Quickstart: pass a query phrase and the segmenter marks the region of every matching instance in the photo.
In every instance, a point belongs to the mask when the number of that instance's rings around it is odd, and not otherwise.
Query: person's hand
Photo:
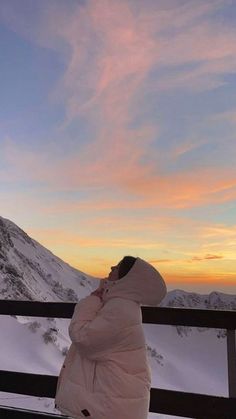
[[[103,285],[103,284],[104,283],[100,282],[99,287],[93,291],[90,295],[95,295],[99,297],[100,297],[101,300],[102,298],[104,290]]]
[[[97,289],[90,294],[91,295],[95,295],[99,297],[101,300],[103,295],[104,290],[100,288],[99,288]]]

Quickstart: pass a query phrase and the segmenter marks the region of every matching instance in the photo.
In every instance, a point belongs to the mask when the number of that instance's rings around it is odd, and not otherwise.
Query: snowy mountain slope
[[[64,262],[40,244],[28,236],[25,232],[12,222],[0,216],[0,299],[50,301],[76,302],[87,295],[98,286],[98,280],[79,271]],[[58,359],[59,364],[63,353],[65,355],[69,346],[68,325],[68,320],[59,319],[35,318],[22,316],[12,317],[0,316],[0,335],[2,344],[0,346],[0,368],[5,369],[9,368],[29,372],[40,372],[44,361],[45,350],[50,358],[49,352],[59,352]],[[27,349],[20,343],[25,341],[34,348],[32,355],[37,353],[37,344],[39,345],[41,357],[32,359],[32,371]],[[57,375],[59,366],[51,361],[50,366],[54,365],[53,373]],[[12,328],[8,328],[6,322],[10,322]],[[6,341],[7,336],[9,341],[9,349]]]
[[[0,217],[0,294],[2,298],[7,299],[27,300],[50,301],[70,301],[75,302],[82,298],[94,289],[94,285],[97,281],[93,278],[81,272],[64,262],[37,242],[29,237],[27,234],[12,222]]]
[[[221,395],[227,395],[226,339],[224,331],[220,330],[156,325],[144,325],[148,353],[152,374],[152,386],[156,387]],[[97,280],[69,266],[31,238],[12,222],[0,217],[0,299],[11,299],[53,301],[77,301],[89,294],[98,284]],[[0,316],[0,369],[13,370],[57,375],[59,371],[70,343],[68,332],[69,320],[40,318],[5,316]],[[222,293],[214,292],[208,295],[202,295],[179,290],[175,290],[168,293],[161,306],[226,309],[236,309],[236,295],[227,295]],[[55,412],[53,400],[4,393],[0,393],[0,404],[16,406]],[[169,416],[150,414],[148,419],[165,418]]]

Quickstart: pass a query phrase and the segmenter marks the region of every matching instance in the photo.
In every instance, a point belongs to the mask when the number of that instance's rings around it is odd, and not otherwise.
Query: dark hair
[[[119,279],[125,276],[130,270],[134,264],[136,260],[136,258],[132,256],[125,256],[121,261],[119,265],[118,275]]]

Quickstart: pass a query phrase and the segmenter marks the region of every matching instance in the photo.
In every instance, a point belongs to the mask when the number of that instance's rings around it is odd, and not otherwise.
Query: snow
[[[195,328],[192,330],[191,335],[185,336],[180,336],[177,332],[176,327],[169,326],[149,325],[144,325],[146,340],[150,346],[156,348],[163,358],[161,363],[157,362],[154,357],[150,357],[150,361],[152,373],[152,386],[158,388],[223,396],[227,396],[227,376],[226,339],[218,339],[214,329],[210,329],[201,333]]]
[[[57,375],[59,371],[59,364],[63,361],[63,357],[59,347],[57,345],[51,344],[49,350],[49,344],[45,344],[42,335],[43,331],[45,332],[46,328],[42,323],[42,319],[37,318],[37,321],[40,321],[41,325],[37,332],[32,332],[28,327],[28,323],[23,324],[19,323],[17,319],[9,316],[0,316],[1,343],[0,348],[0,369],[5,370],[34,373],[42,374]],[[68,339],[63,339],[64,343],[68,343]]]

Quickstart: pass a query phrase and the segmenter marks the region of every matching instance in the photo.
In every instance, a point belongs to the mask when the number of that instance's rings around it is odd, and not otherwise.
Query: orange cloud
[[[224,224],[219,223],[217,224],[209,224],[208,226],[202,227],[202,231],[201,234],[204,239],[219,238],[224,239],[228,239],[235,238],[236,232],[236,225],[234,225],[228,226]]]
[[[65,230],[51,229],[41,229],[29,228],[28,233],[34,238],[46,246],[69,246],[92,247],[97,247],[108,248],[112,247],[116,248],[119,247],[123,248],[127,247],[131,247],[134,249],[142,248],[143,249],[148,249],[157,248],[158,244],[149,240],[138,240],[134,238],[130,238],[126,237],[120,239],[118,238],[96,238],[87,236],[83,236],[79,233],[72,233]]]
[[[44,154],[39,155],[35,153],[22,150],[13,142],[5,146],[5,156],[15,173],[15,179],[23,178],[42,182],[55,190],[63,189],[94,188],[94,198],[89,198],[88,202],[73,205],[83,208],[92,207],[102,199],[96,197],[96,193],[101,187],[106,189],[104,196],[104,203],[98,205],[112,207],[120,204],[112,197],[112,203],[107,202],[113,194],[114,188],[124,203],[126,195],[128,207],[143,208],[165,207],[178,208],[186,208],[211,203],[227,202],[236,198],[236,174],[234,169],[212,168],[196,168],[192,170],[170,174],[159,174],[152,163],[141,164],[139,160],[140,150],[130,151],[130,161],[126,155],[122,156],[124,149],[121,145],[113,156],[107,155],[97,157],[97,161],[90,164],[87,160],[83,161],[83,155],[79,157],[71,157],[62,161],[51,161],[51,156]]]
[[[201,256],[195,256],[190,259],[185,260],[183,259],[179,260],[173,259],[160,259],[150,260],[150,263],[157,264],[159,263],[176,264],[180,263],[184,265],[186,262],[190,263],[208,260],[214,260],[223,259],[223,256],[219,255],[215,255],[207,254],[209,255]]]
[[[231,273],[222,273],[217,272],[211,273],[197,272],[195,275],[191,273],[189,274],[183,273],[179,274],[175,274],[167,272],[165,272],[164,275],[165,280],[169,283],[176,284],[180,283],[192,285],[191,284],[202,284],[208,285],[213,284],[216,289],[219,284],[219,287],[232,286],[236,286],[236,273],[229,274]]]
[[[214,260],[221,259],[224,257],[221,255],[215,255],[209,254],[201,257],[197,256],[195,256],[189,261],[192,262],[207,260]]]

